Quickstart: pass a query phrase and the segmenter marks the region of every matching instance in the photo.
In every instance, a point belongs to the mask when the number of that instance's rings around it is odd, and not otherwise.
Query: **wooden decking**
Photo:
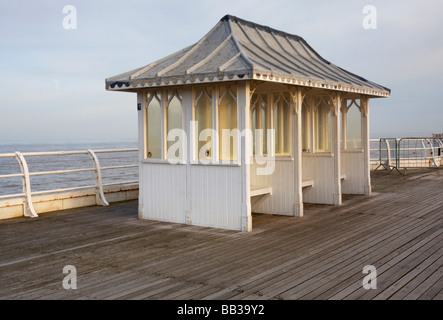
[[[184,225],[137,220],[137,201],[113,204],[109,207],[91,207],[44,214],[35,219],[22,218],[0,221],[0,299],[7,299],[436,299],[443,300],[443,171],[432,169],[408,170],[407,176],[381,171],[372,173],[374,196],[345,196],[342,207],[305,204],[305,214],[303,218],[260,215],[253,215],[253,232],[245,233]],[[371,264],[377,269],[377,289],[366,290],[362,287],[363,267]],[[63,289],[63,267],[73,265],[77,271],[77,290]]]

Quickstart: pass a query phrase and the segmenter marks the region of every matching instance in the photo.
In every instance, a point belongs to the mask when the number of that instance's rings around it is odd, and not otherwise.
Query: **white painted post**
[[[293,150],[294,162],[294,210],[294,216],[303,217],[303,205],[302,182],[302,106],[303,100],[302,91],[300,87],[292,89],[294,90],[290,92],[291,94],[294,111],[293,114],[292,146]]]
[[[238,84],[238,107],[240,111],[239,128],[240,132],[242,132],[241,147],[241,176],[242,190],[241,223],[241,229],[248,232],[252,231],[251,201],[250,200],[250,167],[249,162],[250,162],[252,142],[251,137],[248,133],[251,129],[250,116],[249,114],[250,110],[250,82],[246,81],[243,81]]]
[[[147,99],[147,93],[144,89],[143,91],[137,91],[137,102],[138,124],[138,145],[139,149],[138,156],[139,185],[138,208],[138,218],[143,220],[144,216],[144,198],[143,191],[144,187],[143,170],[143,160],[146,154],[145,146],[146,132],[147,129],[146,124],[146,117],[145,115],[147,111],[146,107]]]
[[[23,174],[22,180],[23,192],[25,194],[24,215],[25,216],[33,218],[38,216],[33,206],[31,190],[30,184],[29,171],[26,160],[20,152],[15,152],[15,157],[19,164],[22,172]]]
[[[194,136],[195,133],[192,125],[193,117],[193,91],[191,87],[183,88],[182,104],[182,108],[184,121],[184,128],[186,135],[187,142],[186,146],[188,149],[186,153],[186,158],[182,160],[186,161],[186,199],[185,216],[185,220],[187,224],[192,224],[192,218],[191,195],[191,185],[192,181],[191,172],[191,164],[195,155],[194,151],[194,147],[197,149],[197,146],[194,146],[195,141]]]
[[[362,146],[364,154],[364,191],[366,196],[370,196],[372,193],[370,171],[370,143],[369,120],[369,98],[365,97],[361,97],[361,119],[362,123],[361,127],[362,131]]]
[[[93,161],[95,169],[96,192],[96,204],[99,205],[105,206],[109,206],[109,204],[106,199],[104,193],[102,180],[101,169],[99,161],[95,153],[90,149],[87,149],[88,152]]]
[[[334,192],[333,199],[334,205],[342,205],[341,182],[341,161],[340,138],[340,112],[341,98],[339,94],[335,92],[335,96],[330,97],[332,104],[333,108],[332,129],[332,150],[334,157]]]

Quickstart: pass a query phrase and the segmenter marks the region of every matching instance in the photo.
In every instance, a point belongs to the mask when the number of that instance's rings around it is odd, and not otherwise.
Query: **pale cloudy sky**
[[[137,140],[136,94],[107,92],[104,87],[105,78],[148,64],[198,41],[227,13],[235,16],[303,37],[322,57],[341,67],[392,89],[391,99],[371,99],[371,133],[372,137],[387,136],[427,136],[443,130],[443,0],[414,1],[344,0],[333,1],[313,0],[241,0],[149,1],[133,0],[84,1],[68,0],[48,1],[0,0],[0,142],[70,142]],[[377,30],[365,30],[362,24],[365,15],[362,11],[367,4],[377,8]],[[64,5],[74,5],[77,12],[77,30],[63,29]]]

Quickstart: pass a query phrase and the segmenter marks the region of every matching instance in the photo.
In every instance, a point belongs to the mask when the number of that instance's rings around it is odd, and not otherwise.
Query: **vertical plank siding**
[[[265,201],[256,208],[253,212],[260,213],[284,215],[293,216],[294,196],[294,164],[293,160],[274,160],[275,169],[272,175],[257,175],[257,168],[262,167],[262,166],[255,163],[251,166],[251,185],[258,186],[268,186],[272,187],[272,196],[268,197]]]
[[[241,198],[240,167],[222,166],[213,166],[197,165],[191,167],[191,219],[193,225],[209,226],[237,230],[241,230]]]
[[[189,177],[186,176],[186,165],[157,164],[143,164],[143,179],[144,219],[156,220],[230,229],[241,230],[241,198],[240,167],[195,165],[191,166],[191,173]],[[191,211],[186,214],[187,179],[191,179],[190,187]]]
[[[149,219],[172,222],[185,223],[186,185],[186,167],[182,165],[158,164],[142,164],[143,168],[143,177],[142,181],[143,185],[143,215],[144,219]]]
[[[364,153],[360,151],[353,152],[341,152],[341,173],[345,175],[345,178],[342,182],[342,194],[365,194],[365,190],[364,187],[365,183],[364,168]]]
[[[334,204],[334,157],[327,155],[323,156],[307,155],[303,155],[302,161],[303,179],[307,179],[314,180],[314,186],[303,189],[303,202],[309,203],[330,204]]]

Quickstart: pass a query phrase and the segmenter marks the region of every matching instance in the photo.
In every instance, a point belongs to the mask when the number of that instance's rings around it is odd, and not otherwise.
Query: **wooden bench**
[[[302,188],[310,187],[314,187],[314,180],[312,179],[302,179]],[[342,181],[346,179],[346,175],[345,174],[341,174],[340,179]]]
[[[250,187],[251,205],[251,210],[252,210],[265,201],[265,200],[268,196],[272,195],[272,187],[264,186],[255,186],[251,185]]]
[[[314,180],[312,179],[302,179],[302,188],[311,187],[315,186],[314,185]]]
[[[268,195],[272,195],[272,187],[260,186],[252,186],[251,184],[250,189],[250,195],[251,197],[256,196],[270,194]]]

